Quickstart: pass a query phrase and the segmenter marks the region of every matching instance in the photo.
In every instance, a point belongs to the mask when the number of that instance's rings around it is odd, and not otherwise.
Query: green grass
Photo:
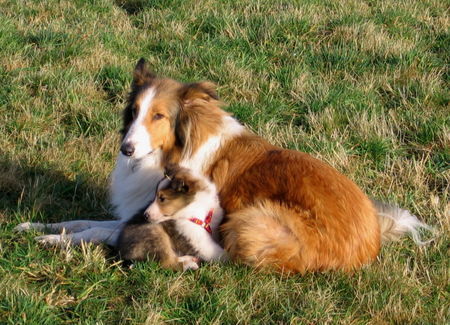
[[[197,323],[402,324],[445,324],[450,321],[449,272],[449,187],[450,171],[449,14],[446,0],[376,1],[253,1],[180,1],[108,0],[88,1],[0,1],[0,203],[0,324],[34,324]],[[108,218],[107,183],[118,149],[120,116],[131,79],[132,67],[140,57],[146,57],[156,73],[184,81],[209,80],[217,83],[220,95],[237,118],[275,144],[312,153],[337,168],[359,184],[369,195],[407,208],[438,230],[435,241],[426,247],[416,247],[409,238],[384,246],[378,261],[353,274],[331,273],[289,277],[258,273],[241,265],[206,265],[197,272],[182,274],[163,270],[153,263],[139,263],[132,270],[120,265],[106,247],[88,246],[62,249],[45,249],[34,244],[33,233],[16,235],[12,230],[15,225],[28,220],[48,222],[84,218]]]

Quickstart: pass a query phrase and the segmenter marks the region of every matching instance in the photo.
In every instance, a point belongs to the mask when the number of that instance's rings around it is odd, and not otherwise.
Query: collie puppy
[[[300,272],[330,270],[351,271],[373,261],[379,253],[381,241],[399,238],[408,231],[421,244],[418,234],[419,228],[429,228],[407,211],[396,207],[371,201],[356,184],[327,164],[305,153],[279,148],[249,131],[225,111],[211,82],[184,83],[165,78],[159,78],[147,69],[145,60],[141,59],[135,69],[129,99],[123,115],[122,143],[111,181],[111,200],[119,220],[91,224],[87,221],[71,221],[55,228],[75,232],[70,239],[104,242],[114,245],[125,222],[146,206],[155,195],[156,184],[163,174],[163,164],[176,163],[206,177],[215,184],[225,216],[221,229],[223,244],[232,259],[257,267],[266,267],[285,272]],[[60,235],[38,236],[39,241],[46,243],[58,243],[62,241]],[[18,226],[18,230],[45,227],[41,225],[26,223]]]
[[[171,166],[166,169],[165,178],[160,182],[154,202],[142,213],[138,214],[130,220],[121,232],[117,245],[120,256],[125,260],[139,260],[152,259],[160,262],[163,267],[177,270],[198,269],[198,261],[225,261],[227,256],[224,250],[217,243],[219,236],[218,229],[223,217],[223,212],[218,199],[215,186],[204,177],[193,175],[189,170],[175,166]]]

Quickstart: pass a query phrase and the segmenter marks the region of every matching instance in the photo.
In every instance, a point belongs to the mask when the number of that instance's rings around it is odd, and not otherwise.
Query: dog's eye
[[[165,201],[165,197],[162,195],[161,194],[158,198],[159,202],[163,203]]]
[[[133,106],[131,109],[132,118],[135,119],[137,114],[137,110],[136,107]]]
[[[157,113],[153,116],[153,120],[160,120],[165,117],[163,116],[165,115],[159,114],[161,113]]]

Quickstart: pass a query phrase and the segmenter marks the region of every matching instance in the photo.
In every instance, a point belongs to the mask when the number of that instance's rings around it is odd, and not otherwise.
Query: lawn
[[[270,324],[444,324],[450,321],[449,269],[450,225],[449,185],[450,175],[450,121],[449,92],[450,22],[448,4],[445,0],[326,1],[322,0],[288,1],[250,0],[233,1],[151,0],[66,0],[54,1],[0,0],[0,315],[0,324],[155,324],[159,323]],[[130,269],[120,263],[108,247],[89,245],[72,248],[42,248],[32,239],[37,233],[17,234],[12,230],[19,222],[111,218],[107,196],[108,175],[112,171],[119,146],[120,117],[130,85],[132,68],[140,57],[146,57],[155,73],[184,81],[211,80],[217,84],[220,97],[228,104],[227,109],[250,128],[276,144],[309,153],[325,161],[353,179],[370,196],[401,205],[435,228],[434,242],[419,248],[408,238],[384,246],[376,262],[350,275],[337,272],[288,277],[280,274],[260,273],[238,264],[206,265],[198,271],[183,274],[161,269],[156,263],[139,263]]]

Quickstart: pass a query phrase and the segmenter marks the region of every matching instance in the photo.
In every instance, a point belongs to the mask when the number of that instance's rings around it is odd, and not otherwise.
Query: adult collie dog
[[[66,238],[76,244],[81,241],[104,242],[114,246],[125,223],[153,200],[157,183],[163,177],[164,164],[176,163],[208,178],[216,185],[221,204],[226,214],[221,230],[223,244],[232,259],[257,267],[269,267],[285,272],[298,272],[330,270],[351,271],[373,261],[378,254],[382,240],[397,238],[408,231],[419,244],[418,228],[429,228],[407,211],[370,200],[355,183],[327,164],[305,153],[279,148],[250,132],[224,110],[212,83],[202,82],[185,84],[171,79],[157,77],[147,69],[145,60],[141,59],[135,68],[129,99],[123,114],[122,142],[114,171],[111,178],[111,200],[119,221],[99,221],[79,220],[47,225],[32,223],[18,225],[17,230],[35,229],[66,230],[67,234],[39,236],[38,241],[57,245]]]

